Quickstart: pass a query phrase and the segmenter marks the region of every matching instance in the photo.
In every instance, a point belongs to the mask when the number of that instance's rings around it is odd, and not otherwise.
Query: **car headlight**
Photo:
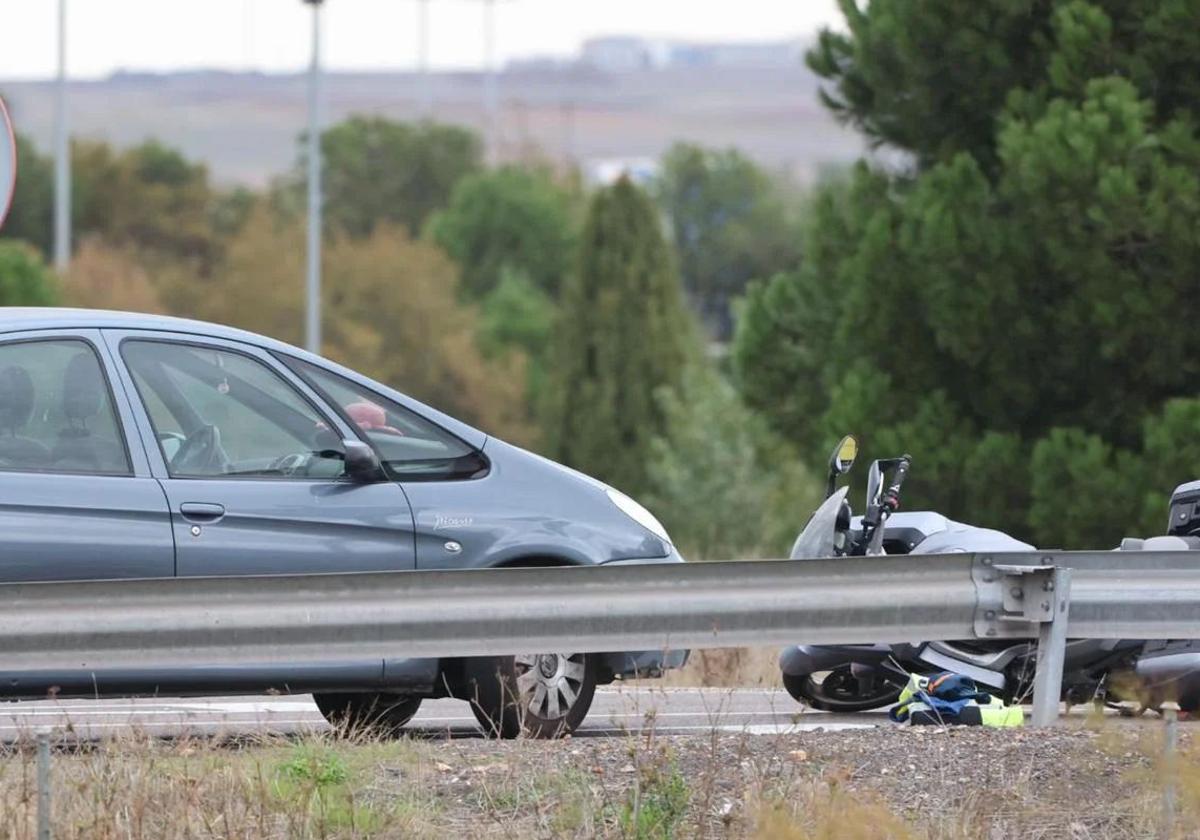
[[[617,508],[634,521],[669,544],[672,542],[665,528],[649,510],[630,497],[612,488],[606,488],[607,495]]]

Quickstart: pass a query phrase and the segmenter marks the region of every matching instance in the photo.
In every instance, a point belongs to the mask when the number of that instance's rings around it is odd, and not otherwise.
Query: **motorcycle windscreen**
[[[848,491],[848,487],[842,487],[822,503],[813,514],[806,526],[795,541],[790,554],[790,559],[830,557],[834,556],[836,522],[838,514]]]

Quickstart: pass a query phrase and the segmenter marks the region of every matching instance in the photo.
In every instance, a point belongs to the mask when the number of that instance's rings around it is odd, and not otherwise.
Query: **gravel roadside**
[[[465,836],[528,837],[971,837],[1053,837],[1120,838],[1157,836],[1156,757],[1161,749],[1162,727],[1147,719],[1136,726],[1114,725],[1095,731],[1084,727],[996,731],[977,728],[896,727],[764,736],[717,731],[707,734],[570,739],[554,742],[455,740],[421,752],[425,759],[402,768],[382,766],[374,790],[377,795],[416,785],[427,792],[430,816],[443,837],[459,829]],[[1184,753],[1191,749],[1192,735],[1185,730],[1180,741]]]

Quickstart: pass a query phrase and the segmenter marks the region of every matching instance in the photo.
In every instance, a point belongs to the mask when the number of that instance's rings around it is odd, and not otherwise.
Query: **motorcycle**
[[[1031,694],[1036,666],[1036,641],[973,639],[900,644],[795,646],[783,650],[779,660],[784,687],[795,700],[813,708],[833,712],[855,712],[886,707],[895,703],[910,674],[949,671],[966,676],[1008,703],[1027,701]],[[855,517],[847,498],[848,487],[837,488],[838,479],[849,472],[857,456],[857,440],[847,435],[830,457],[826,496],[792,546],[791,558],[1033,551],[1034,547],[999,531],[957,522],[932,511],[899,512],[902,488],[913,462],[909,455],[873,461],[868,474],[866,508],[862,517]],[[1200,640],[1129,640],[1073,639],[1066,642],[1063,697],[1070,703],[1090,702],[1130,709],[1117,701],[1135,699],[1135,712],[1155,707],[1170,698],[1187,710],[1200,708]],[[1165,537],[1123,541],[1120,550],[1180,550],[1200,547],[1200,481],[1178,487],[1171,501],[1171,532]]]

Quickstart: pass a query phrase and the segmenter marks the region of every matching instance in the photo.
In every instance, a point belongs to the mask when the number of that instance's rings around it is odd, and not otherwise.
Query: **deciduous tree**
[[[458,179],[481,168],[483,148],[477,136],[464,128],[428,122],[404,123],[374,116],[353,116],[322,133],[324,208],[329,232],[366,237],[378,223],[401,223],[413,237],[419,233],[429,216],[447,205]],[[293,179],[300,195],[306,181],[305,161],[302,154]]]
[[[0,306],[48,306],[56,304],[58,300],[57,286],[54,277],[37,252],[32,246],[19,242],[0,242]]]
[[[448,208],[432,216],[429,227],[430,236],[462,267],[464,292],[478,299],[497,287],[506,269],[515,272],[531,281],[535,287],[554,298],[573,264],[578,233],[574,197],[546,172],[514,166],[505,166],[498,169],[467,175],[456,185]]]
[[[795,268],[799,260],[799,233],[794,218],[794,199],[766,172],[735,149],[716,151],[681,142],[670,149],[662,160],[662,171],[654,185],[654,195],[666,214],[671,235],[678,257],[685,291],[711,334],[722,342],[730,338],[732,331],[731,301],[743,293],[749,281]]]

